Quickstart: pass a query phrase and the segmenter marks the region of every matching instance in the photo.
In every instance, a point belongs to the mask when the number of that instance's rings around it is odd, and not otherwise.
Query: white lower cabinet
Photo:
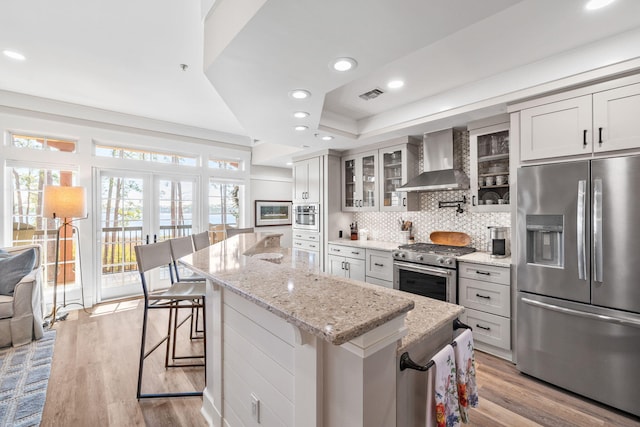
[[[333,275],[350,278],[356,280],[365,281],[365,249],[356,248],[348,246],[328,244],[328,273]]]
[[[366,249],[366,282],[390,288],[393,288],[393,261],[392,252],[373,249]]]
[[[510,268],[472,263],[459,262],[459,304],[465,307],[465,311],[461,317],[462,321],[472,327],[476,348],[511,360],[511,301]]]
[[[294,230],[293,235],[293,247],[309,251],[319,252],[321,249],[321,237],[320,233],[316,232],[304,231],[300,231]]]

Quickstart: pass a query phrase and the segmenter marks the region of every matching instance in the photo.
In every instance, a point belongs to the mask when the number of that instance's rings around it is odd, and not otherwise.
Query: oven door
[[[457,293],[456,270],[447,269],[418,264],[399,261],[394,261],[393,269],[394,285],[394,289],[408,292],[427,297],[452,303],[457,303]]]

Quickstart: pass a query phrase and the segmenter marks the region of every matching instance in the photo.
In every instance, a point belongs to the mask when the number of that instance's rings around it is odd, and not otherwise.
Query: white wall
[[[292,201],[292,170],[287,168],[279,168],[253,165],[251,171],[251,226],[255,226],[255,200],[267,200],[288,201]],[[292,247],[292,230],[291,226],[270,226],[268,227],[256,227],[255,231],[265,232],[282,233],[281,244],[284,247]]]

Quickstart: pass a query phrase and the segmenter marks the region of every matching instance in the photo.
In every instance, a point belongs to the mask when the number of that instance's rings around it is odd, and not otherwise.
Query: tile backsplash
[[[416,242],[429,242],[429,234],[434,231],[456,231],[468,233],[471,238],[471,245],[478,250],[486,250],[488,243],[488,226],[504,226],[509,227],[511,223],[511,214],[507,212],[495,212],[477,213],[469,211],[470,190],[427,192],[420,194],[420,211],[400,213],[390,212],[363,212],[354,214],[354,218],[360,229],[368,229],[369,239],[384,241],[400,241],[400,233],[399,220],[412,221],[413,225],[413,233]],[[465,131],[454,131],[454,149],[461,160],[464,172],[469,176],[469,134]],[[457,213],[455,208],[438,208],[438,201],[453,201],[462,200],[464,195],[467,200],[467,204],[462,206],[464,210],[462,214]],[[423,171],[423,150],[420,146],[420,170]]]

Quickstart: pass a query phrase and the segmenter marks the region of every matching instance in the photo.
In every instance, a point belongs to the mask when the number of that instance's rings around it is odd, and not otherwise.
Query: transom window
[[[15,134],[10,134],[11,145],[18,148],[22,148],[38,150],[67,152],[76,153],[76,141],[63,139],[39,136]]]
[[[155,152],[153,151],[112,146],[98,145],[96,144],[95,149],[96,156],[103,157],[107,157],[124,159],[139,160],[157,163],[187,166],[197,166],[197,156],[189,156],[170,153]]]
[[[230,170],[237,171],[241,170],[242,166],[242,162],[239,160],[235,160],[213,159],[209,159],[208,164],[209,169],[215,169]]]

